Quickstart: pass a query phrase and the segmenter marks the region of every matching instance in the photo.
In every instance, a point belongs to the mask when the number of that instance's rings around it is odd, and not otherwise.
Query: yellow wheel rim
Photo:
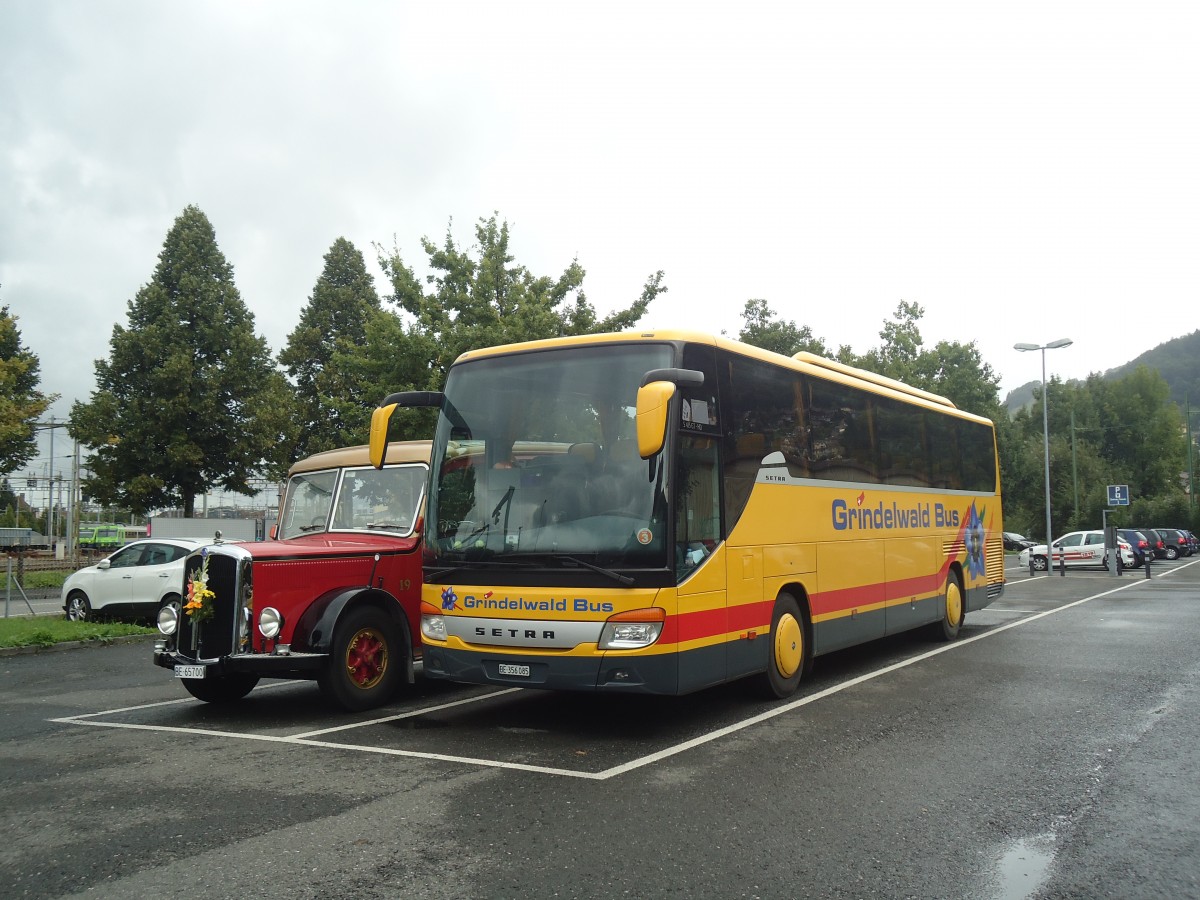
[[[803,634],[801,626],[797,619],[789,613],[785,613],[778,622],[775,634],[774,653],[776,668],[779,674],[785,678],[791,678],[799,670],[803,655]]]
[[[963,609],[962,595],[957,581],[951,579],[947,585],[946,598],[946,621],[952,626],[956,626],[962,621]]]

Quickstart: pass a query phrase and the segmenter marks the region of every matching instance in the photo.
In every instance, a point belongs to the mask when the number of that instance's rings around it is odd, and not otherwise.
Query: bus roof
[[[335,468],[344,468],[370,465],[367,444],[334,449],[317,453],[296,462],[289,468],[289,476],[299,473]],[[395,441],[389,443],[386,456],[386,464],[428,463],[430,457],[431,441]]]
[[[645,342],[686,342],[710,345],[766,362],[868,390],[875,393],[991,425],[990,419],[957,408],[948,398],[906,384],[896,380],[803,351],[791,357],[728,338],[688,330],[659,329],[651,330],[569,336],[476,349],[464,352],[456,359],[455,364],[486,357],[593,344]]]

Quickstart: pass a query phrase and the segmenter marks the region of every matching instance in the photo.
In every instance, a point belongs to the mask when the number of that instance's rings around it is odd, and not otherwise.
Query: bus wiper
[[[517,568],[522,567],[520,563],[509,561],[503,561],[491,557],[487,559],[464,559],[453,565],[438,569],[425,569],[425,577],[429,579],[439,578],[463,570],[502,567]]]
[[[544,553],[542,557],[568,562],[606,576],[627,587],[635,582],[633,578],[610,569],[593,564],[574,556],[556,553]]]

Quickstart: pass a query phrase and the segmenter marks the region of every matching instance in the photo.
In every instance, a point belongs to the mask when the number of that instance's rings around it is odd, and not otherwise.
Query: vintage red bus
[[[429,442],[393,442],[389,448],[389,465],[380,471],[370,465],[366,446],[330,450],[297,462],[290,471],[276,533],[265,542],[216,542],[192,553],[185,564],[182,603],[165,606],[159,614],[154,663],[172,670],[188,692],[206,702],[227,702],[242,699],[262,678],[315,679],[325,693],[346,710],[363,710],[386,703],[402,685],[414,680],[414,662],[420,658],[421,518],[428,471]]]

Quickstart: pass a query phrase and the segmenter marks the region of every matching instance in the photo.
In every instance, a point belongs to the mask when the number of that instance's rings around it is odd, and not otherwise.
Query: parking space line
[[[95,713],[79,714],[58,719],[51,719],[50,722],[64,722],[79,719],[92,718],[126,712],[136,711],[158,707],[189,703],[194,702],[194,698],[188,696],[175,699],[107,710]],[[292,685],[296,682],[285,681],[277,683],[257,686],[255,690],[262,691]],[[92,724],[80,722],[79,724]]]
[[[319,735],[411,718],[428,713],[456,707],[524,690],[523,688],[515,687],[492,692],[478,696],[411,711],[368,721],[353,723],[303,733],[293,736],[297,740],[306,740]]]
[[[278,736],[177,726],[168,726],[92,721],[83,721],[81,717],[64,717],[48,720],[55,723],[180,734],[191,736],[202,735],[214,737],[329,749],[337,749],[358,752],[465,764],[483,767],[515,770],[543,774],[595,780],[601,777],[597,774],[551,767],[429,752],[367,746],[306,739],[289,736]],[[148,704],[147,708],[153,706],[162,704]]]
[[[313,739],[320,735],[415,717],[431,712],[465,705],[524,690],[520,688],[509,688],[474,697],[367,721],[336,726],[289,736],[277,736],[184,727],[91,721],[102,716],[187,702],[188,698],[52,719],[56,723],[118,728],[258,741],[463,764],[596,781],[604,781],[653,764],[739,732],[875,679],[1016,628],[1143,584],[1143,579],[1138,579],[1066,604],[991,628],[986,632],[953,642],[818,691],[759,714],[680,743],[597,772],[592,772],[430,752],[368,746]],[[1177,571],[1194,563],[1170,571]]]

